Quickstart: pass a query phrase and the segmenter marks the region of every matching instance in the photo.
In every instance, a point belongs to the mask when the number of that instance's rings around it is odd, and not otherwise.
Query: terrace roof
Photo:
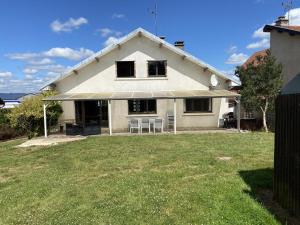
[[[43,99],[45,101],[63,101],[84,100],[117,100],[140,99],[158,99],[191,98],[212,97],[216,98],[229,97],[237,97],[241,95],[227,90],[183,90],[181,91],[161,91],[139,92],[112,92],[90,93],[73,93],[61,94],[53,96],[48,97]]]

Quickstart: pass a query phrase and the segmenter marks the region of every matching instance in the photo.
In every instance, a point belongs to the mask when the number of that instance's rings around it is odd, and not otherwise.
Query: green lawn
[[[13,147],[23,141],[13,141],[0,144],[0,224],[42,224],[167,224],[228,224],[233,225],[278,224],[273,215],[253,198],[256,188],[270,188],[272,184],[273,150],[273,135],[262,133],[249,133],[247,134],[222,134],[137,136],[125,137],[92,137],[85,140],[48,147],[35,147],[23,149]],[[222,161],[217,157],[233,157],[227,161]]]

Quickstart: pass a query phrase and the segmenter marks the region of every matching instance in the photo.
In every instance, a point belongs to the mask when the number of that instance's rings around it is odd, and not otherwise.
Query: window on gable
[[[212,112],[212,98],[191,98],[189,99],[185,99],[185,112],[187,113],[208,112]]]
[[[117,70],[117,77],[120,78],[133,77],[135,76],[134,61],[118,61],[116,62]]]
[[[140,100],[128,100],[128,110],[129,114],[155,114],[156,112],[156,100],[152,99],[144,99]]]
[[[161,76],[166,76],[166,71],[167,61],[165,60],[160,60],[158,61],[148,61],[148,74],[150,77]]]

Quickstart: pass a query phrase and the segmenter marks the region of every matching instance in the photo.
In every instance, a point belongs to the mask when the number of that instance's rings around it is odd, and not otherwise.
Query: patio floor
[[[25,142],[17,146],[18,147],[24,147],[39,146],[43,146],[56,145],[60,143],[70,142],[80,140],[87,138],[83,136],[68,136],[60,134],[56,134],[58,135],[50,135],[48,138],[42,137],[35,138],[28,140]]]

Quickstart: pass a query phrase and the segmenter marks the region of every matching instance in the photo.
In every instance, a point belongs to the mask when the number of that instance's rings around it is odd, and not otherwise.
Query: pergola
[[[176,124],[176,99],[193,98],[236,98],[237,108],[237,128],[240,132],[240,95],[236,93],[226,90],[182,90],[178,91],[159,91],[137,92],[132,91],[126,92],[110,92],[88,93],[70,93],[60,94],[53,96],[47,97],[43,99],[44,103],[43,107],[44,111],[44,133],[46,138],[48,136],[47,131],[47,120],[46,116],[47,102],[52,101],[60,101],[93,100],[108,100],[108,112],[109,130],[109,134],[112,135],[112,131],[111,100],[122,100],[145,99],[173,99],[174,127],[174,135],[177,131]]]

